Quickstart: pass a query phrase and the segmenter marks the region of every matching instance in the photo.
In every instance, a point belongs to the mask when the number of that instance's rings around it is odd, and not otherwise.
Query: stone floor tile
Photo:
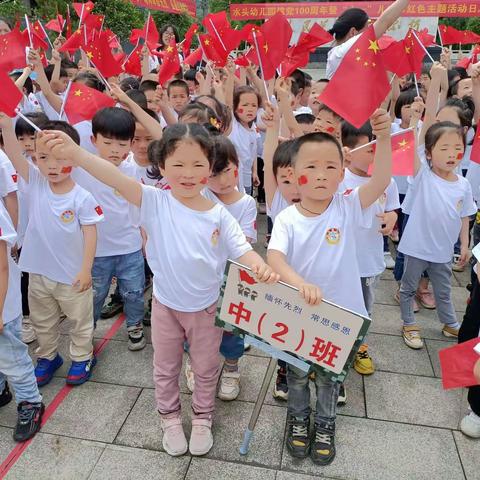
[[[480,451],[480,441],[477,439],[471,439],[459,431],[452,432],[453,433],[463,467],[465,471],[466,480],[480,480],[480,471],[479,467]]]
[[[105,444],[61,436],[39,433],[13,466],[5,479],[30,479],[41,480],[64,479],[87,480],[95,464],[105,448]]]
[[[469,292],[463,287],[458,287],[452,286],[452,299],[457,313],[458,321],[462,322],[463,315],[466,309],[467,301],[469,297]]]
[[[13,439],[12,434],[13,436],[13,429],[10,428],[0,427],[0,465],[4,461],[16,444]]]
[[[125,480],[184,480],[190,460],[190,456],[178,457],[172,457],[165,453],[151,451],[118,446],[114,445],[108,445],[96,465],[88,480],[102,480],[106,479]]]
[[[303,460],[293,459],[285,448],[282,460],[282,468],[321,477],[325,476],[344,479],[369,480],[375,479],[388,480],[464,480],[463,473],[451,432],[446,430],[350,417],[339,417],[337,424],[336,444],[337,456],[333,463],[326,467],[317,466],[308,458]]]
[[[394,299],[394,295],[396,291],[398,284],[393,280],[386,280],[378,283],[375,292],[375,302],[379,304],[388,305],[398,305]]]
[[[462,272],[451,272],[453,273],[452,278],[452,284],[454,284],[453,278],[457,282],[459,286],[464,287],[466,287],[470,282],[471,284],[471,268],[467,268]]]
[[[228,480],[275,480],[275,470],[271,470],[252,466],[226,462],[204,458],[193,457],[186,476],[184,480],[197,480],[201,479],[216,480],[224,480],[228,478]]]
[[[452,345],[448,344],[444,343],[446,342],[427,339],[425,342],[430,359],[434,368],[435,376],[441,378],[441,370],[439,356],[439,351]]]
[[[445,428],[457,428],[462,399],[461,391],[457,390],[443,391],[440,379],[409,375],[404,375],[382,372],[377,372],[372,376],[365,379],[367,414],[368,418],[396,421],[413,424],[433,426]]]
[[[318,476],[314,476],[296,473],[295,473],[288,471],[277,471],[277,473],[276,480],[316,480],[320,478],[323,479],[327,479],[332,477]],[[341,476],[342,480],[350,480],[345,477]]]
[[[239,361],[239,370],[241,375],[240,382],[241,388],[238,400],[253,402],[255,402],[257,398],[270,360],[267,358],[249,355],[244,355]],[[271,393],[271,389],[267,394],[267,396]],[[276,373],[274,373],[274,378],[276,378]]]
[[[119,386],[92,382],[88,382],[83,385],[75,388],[64,400],[43,428],[44,433],[62,434],[78,438],[106,442],[112,442],[115,438],[136,400],[140,392],[138,388]]]

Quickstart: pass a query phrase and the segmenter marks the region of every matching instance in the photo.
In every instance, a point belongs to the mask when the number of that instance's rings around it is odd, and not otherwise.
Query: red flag
[[[465,57],[457,61],[456,66],[461,67],[465,69],[468,69],[470,65],[474,64],[478,62],[478,56],[480,53],[480,46],[477,46],[473,49],[471,57]]]
[[[191,53],[184,59],[184,63],[190,66],[191,67],[195,66],[197,63],[201,61],[202,57],[202,51],[200,47],[199,47]]]
[[[47,50],[49,47],[49,43],[48,43],[46,34],[43,29],[39,21],[38,20],[30,24],[30,36],[27,28],[21,33],[25,37],[25,41],[30,45],[30,37],[31,35],[32,44],[34,49],[40,49]]]
[[[235,60],[234,62],[237,66],[244,67],[248,67],[250,64],[249,60],[247,59],[245,55],[239,54]]]
[[[91,120],[98,110],[107,107],[114,107],[116,103],[112,98],[93,88],[88,87],[82,83],[72,82],[67,98],[65,100],[64,110],[71,124],[75,124],[84,120]]]
[[[159,85],[164,86],[168,80],[174,76],[180,69],[180,62],[177,48],[174,40],[172,38],[170,45],[165,49],[163,58],[162,63],[159,70]]]
[[[92,1],[88,1],[84,3],[74,3],[72,4],[75,11],[80,19],[80,24],[82,24],[85,20],[92,12],[94,7],[94,3]]]
[[[142,76],[141,59],[142,45],[137,45],[127,57],[127,58],[123,64],[123,67],[126,73],[129,73],[136,76]]]
[[[478,164],[480,164],[480,128],[477,124],[477,128],[470,156],[470,160]]]
[[[107,35],[104,33],[92,41],[82,47],[86,55],[92,63],[100,72],[105,78],[117,75],[123,72],[122,66],[116,61],[111,52],[111,49],[109,45]]]
[[[208,14],[203,20],[202,24],[213,38],[216,38],[228,52],[237,48],[242,38],[243,34],[241,30],[232,29],[230,23],[227,18],[226,11],[220,11],[222,12]]]
[[[378,39],[378,43],[381,49],[383,50],[387,48],[392,44],[396,42],[395,38],[392,37],[384,34]]]
[[[453,27],[445,25],[439,25],[439,33],[442,45],[459,44],[465,44],[480,43],[480,35],[468,30],[462,31],[458,30]]]
[[[71,34],[59,49],[59,52],[67,52],[71,53],[74,52],[82,46],[84,42],[84,35],[80,29],[77,29]]]
[[[142,38],[145,42],[150,50],[155,50],[159,45],[159,40],[160,36],[153,18],[150,14],[149,16],[143,28],[144,29],[133,29],[130,38],[130,42],[135,45],[136,45],[139,38]]]
[[[239,269],[239,274],[241,283],[242,282],[244,282],[250,285],[253,285],[257,283],[257,281],[251,276],[245,270]]]
[[[49,30],[54,31],[60,34],[62,33],[65,24],[65,20],[63,19],[62,15],[58,14],[56,18],[51,20],[45,24],[45,28]]]
[[[213,61],[217,67],[222,67],[226,65],[227,58],[229,53],[222,45],[219,41],[217,37],[209,34],[204,34],[199,36],[201,47],[207,59]]]
[[[308,33],[306,32],[301,33],[297,42],[296,48],[301,50],[306,49],[312,51],[316,48],[333,40],[333,36],[324,29],[318,24],[314,24]]]
[[[305,50],[299,49],[295,46],[288,49],[285,55],[285,60],[281,63],[280,70],[280,75],[283,77],[287,77],[291,75],[297,68],[301,68],[308,64],[310,54],[309,50]]]
[[[16,116],[15,110],[18,106],[23,97],[22,93],[4,70],[0,70],[0,83],[2,86],[2,95],[0,95],[0,111],[12,118]]]
[[[480,344],[480,338],[475,338],[465,342],[445,348],[439,351],[439,356],[442,373],[442,381],[444,389],[448,389],[473,386],[478,384],[473,372],[475,364],[480,358],[479,354],[475,352],[474,347]]]
[[[185,34],[184,42],[183,42],[182,46],[182,50],[185,57],[187,57],[190,53],[190,49],[193,37],[197,34],[198,30],[198,25],[196,24],[192,24]]]
[[[107,37],[108,43],[110,47],[112,49],[120,47],[120,43],[116,34],[109,29],[105,30],[104,29],[104,33]]]
[[[25,48],[30,44],[16,27],[15,29],[8,33],[0,36],[0,69],[8,72],[18,68],[23,68],[27,65],[26,58],[26,52]]]
[[[364,31],[346,54],[334,75],[320,96],[320,101],[327,105],[339,115],[357,128],[361,127],[370,117],[383,101],[390,90],[390,84],[383,64],[373,26],[372,24]]]
[[[95,211],[99,216],[103,215],[103,211],[100,205],[98,205],[95,207]]]
[[[86,18],[85,22],[84,22],[88,29],[91,29],[101,31],[105,19],[104,15],[91,14]]]

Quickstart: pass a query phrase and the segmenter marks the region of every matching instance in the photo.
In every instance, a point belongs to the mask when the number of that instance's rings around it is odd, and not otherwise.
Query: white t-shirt
[[[31,164],[29,168],[28,197],[29,220],[26,231],[19,263],[21,271],[43,275],[54,281],[65,284],[72,284],[75,277],[80,271],[83,258],[84,242],[83,234],[81,230],[81,225],[95,225],[103,220],[102,208],[91,194],[78,185],[66,194],[56,194],[52,192],[48,180]]]
[[[98,154],[98,150],[93,144],[91,140],[92,132],[92,121],[85,120],[72,125],[77,131],[79,135],[80,139],[80,146],[90,152],[96,155]]]
[[[16,171],[8,157],[0,148],[0,194],[2,198],[10,193],[18,190],[18,176]]]
[[[320,286],[325,299],[359,314],[367,316],[362,290],[356,250],[356,240],[359,228],[371,228],[371,208],[362,209],[357,189],[347,194],[336,194],[325,212],[318,216],[308,217],[301,214],[295,205],[288,207],[278,215],[275,221],[268,249],[281,251],[287,257],[287,262],[305,281]]]
[[[49,119],[50,120],[59,120],[59,114],[51,105],[48,101],[43,92],[39,91],[34,94],[36,99],[42,110]],[[59,94],[63,102],[65,92]],[[66,120],[65,114],[62,115],[62,120]]]
[[[373,204],[370,210],[372,214],[372,224],[370,228],[359,228],[357,234],[356,239],[360,277],[372,277],[380,274],[385,270],[386,266],[384,259],[383,244],[383,236],[379,231],[381,228],[381,220],[375,215],[392,211],[400,207],[397,186],[392,178],[389,185],[382,196]],[[346,169],[344,179],[339,188],[339,193],[354,189],[368,183],[371,177],[365,177],[359,176]]]
[[[412,187],[409,200],[410,216],[399,245],[399,251],[407,255],[435,263],[446,263],[451,261],[454,253],[454,245],[458,239],[461,228],[461,219],[474,214],[477,210],[474,203],[470,185],[467,180],[460,175],[457,175],[457,181],[451,182],[438,177],[428,166],[423,166],[415,178]]]
[[[142,166],[136,163],[133,153],[134,152],[130,152],[129,157],[124,161],[131,164],[134,171],[134,178],[140,183],[144,185],[148,185],[163,189],[171,189],[167,182],[165,178],[159,179],[153,179],[148,176],[148,172],[151,168],[151,166]]]
[[[254,161],[257,156],[257,134],[254,127],[247,129],[233,117],[232,120],[232,129],[228,137],[235,147],[239,160],[239,190],[242,191],[246,187],[248,188],[252,186],[252,170]]]
[[[77,183],[88,191],[95,197],[102,207],[106,219],[97,228],[97,244],[96,257],[123,255],[139,251],[142,247],[142,239],[140,230],[129,214],[130,210],[130,204],[116,190],[101,182],[81,168],[73,168],[72,177]],[[125,175],[135,178],[135,170],[133,165],[129,162],[123,161],[118,168]]]
[[[346,54],[352,46],[358,39],[360,37],[360,33],[341,44],[333,47],[328,53],[327,60],[326,73],[326,77],[330,80],[338,68],[341,62]]]
[[[231,204],[225,204],[210,190],[207,188],[201,192],[204,196],[212,201],[221,205],[226,208],[229,212],[237,221],[246,237],[251,239],[251,243],[256,243],[257,239],[257,228],[256,223],[257,211],[255,199],[246,193],[237,201]]]
[[[480,164],[472,161],[470,161],[466,178],[469,182],[471,186],[474,198],[478,205],[480,205]]]
[[[278,188],[277,188],[273,197],[271,206],[269,207],[267,202],[267,214],[271,219],[274,224],[276,218],[278,214],[291,205],[283,196]]]
[[[12,258],[11,253],[11,247],[15,244],[17,236],[10,218],[3,204],[0,203],[0,240],[7,242],[7,255],[9,271],[8,278],[8,288],[3,310],[2,315],[4,325],[16,319],[22,315],[21,288],[20,289],[21,273],[17,265]]]
[[[238,223],[226,209],[218,204],[207,211],[195,211],[185,206],[173,197],[170,191],[161,190],[150,186],[142,186],[141,224],[148,236],[146,251],[148,263],[154,274],[153,293],[161,303],[175,310],[186,312],[197,312],[209,307],[217,301],[227,258],[237,259],[252,249]]]

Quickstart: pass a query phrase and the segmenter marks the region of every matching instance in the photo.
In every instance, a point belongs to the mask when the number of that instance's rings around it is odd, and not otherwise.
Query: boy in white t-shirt
[[[280,213],[276,219],[268,249],[268,262],[280,275],[283,281],[299,289],[300,294],[308,304],[315,305],[323,298],[362,315],[367,315],[363,298],[356,249],[356,238],[359,228],[371,228],[372,219],[371,206],[383,195],[391,180],[390,118],[385,110],[377,110],[370,119],[377,139],[375,166],[372,176],[367,183],[344,195],[336,193],[344,175],[343,156],[340,144],[331,136],[322,132],[309,134],[295,140],[291,150],[294,177],[301,195],[301,201]],[[315,433],[312,438],[309,431],[311,407],[308,373],[288,365],[288,385],[289,389],[288,406],[289,422],[287,440],[287,448],[294,457],[305,458],[310,452],[313,462],[323,465],[331,463],[336,455],[334,441],[336,408],[339,384],[317,374],[315,378],[317,393],[315,420]]]
[[[375,294],[375,288],[381,274],[386,268],[384,249],[383,235],[387,235],[392,231],[397,219],[396,209],[400,207],[397,187],[393,178],[385,191],[371,207],[372,221],[370,228],[359,228],[357,232],[357,256],[365,305],[368,315],[371,317]],[[373,162],[375,153],[374,145],[369,145],[349,155],[349,163],[345,171],[345,176],[339,188],[339,194],[367,184],[372,176],[368,173],[369,167]],[[367,144],[373,140],[373,133],[369,121],[359,129],[344,121],[342,125],[342,144],[350,150]],[[360,347],[353,365],[358,374],[368,375],[374,373],[374,364],[368,352],[368,348],[366,344]]]
[[[52,378],[55,371],[64,363],[58,352],[60,314],[64,313],[72,324],[70,332],[70,355],[72,362],[66,378],[67,383],[74,385],[82,384],[89,379],[96,361],[93,351],[92,299],[93,299],[91,270],[96,247],[97,223],[103,220],[102,209],[92,195],[74,182],[70,176],[71,168],[62,166],[61,162],[49,154],[41,140],[36,141],[35,149],[38,168],[28,162],[24,156],[16,139],[11,120],[2,114],[0,122],[7,152],[18,173],[27,184],[29,217],[19,264],[20,269],[29,273],[29,291],[30,319],[36,334],[39,346],[37,350],[38,357],[35,372],[39,386],[47,384]],[[79,144],[79,136],[73,127],[62,121],[48,122],[43,127],[62,130]]]

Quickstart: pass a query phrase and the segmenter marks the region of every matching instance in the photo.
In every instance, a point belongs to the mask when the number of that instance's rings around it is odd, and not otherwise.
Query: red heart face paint
[[[208,180],[208,179],[209,178],[205,177],[201,179],[200,182],[200,183],[204,185],[207,184]]]
[[[243,114],[244,112],[243,108],[238,108],[237,111],[238,114]]]
[[[72,169],[71,165],[66,167],[62,167],[61,172],[63,174],[67,174],[71,173]]]
[[[122,157],[123,161],[124,160],[128,157],[128,154],[124,154]]]
[[[236,169],[235,168],[234,173],[235,178],[238,178],[238,169]]]
[[[301,175],[298,179],[298,185],[304,185],[308,183],[308,179],[305,175]]]
[[[463,159],[464,154],[460,152],[457,154],[457,160],[459,160]]]
[[[335,129],[334,127],[329,127],[325,130],[327,130],[327,133],[331,134],[332,133],[336,130]]]

